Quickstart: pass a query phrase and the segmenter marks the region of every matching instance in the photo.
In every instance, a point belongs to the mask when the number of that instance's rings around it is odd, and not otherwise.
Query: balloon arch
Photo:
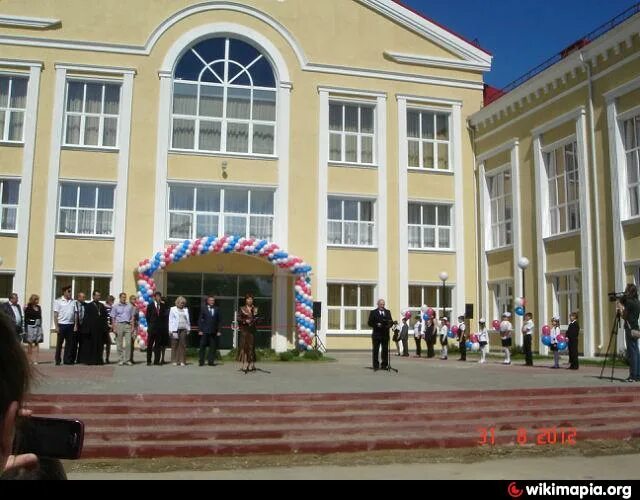
[[[290,255],[276,244],[265,240],[232,236],[214,237],[210,236],[173,244],[151,257],[140,262],[137,271],[137,296],[136,307],[138,308],[139,324],[138,332],[141,340],[146,346],[148,331],[146,316],[147,308],[156,290],[156,285],[153,276],[156,271],[192,257],[210,254],[229,254],[234,253],[262,258],[281,268],[289,271],[295,278],[295,316],[298,345],[300,349],[310,350],[316,333],[315,323],[313,317],[313,302],[310,273],[312,268],[300,258]]]

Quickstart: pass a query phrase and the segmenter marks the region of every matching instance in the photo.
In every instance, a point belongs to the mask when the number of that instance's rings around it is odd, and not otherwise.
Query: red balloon
[[[492,323],[493,328],[497,330],[500,326],[500,321],[496,319]]]
[[[544,325],[542,328],[542,332],[543,336],[547,336],[550,335],[551,331],[551,329],[549,325]]]

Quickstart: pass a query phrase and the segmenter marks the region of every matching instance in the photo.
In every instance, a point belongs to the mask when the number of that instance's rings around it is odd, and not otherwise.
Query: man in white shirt
[[[55,330],[57,335],[55,357],[55,363],[58,367],[62,361],[62,347],[64,342],[64,365],[71,365],[75,363],[75,359],[77,348],[77,342],[75,333],[76,327],[76,303],[72,298],[72,287],[69,285],[62,288],[62,296],[54,302],[54,320]]]
[[[525,356],[525,362],[526,366],[533,366],[532,351],[532,335],[534,328],[533,316],[532,313],[526,313],[524,317],[524,322],[522,327],[523,341],[523,349]]]

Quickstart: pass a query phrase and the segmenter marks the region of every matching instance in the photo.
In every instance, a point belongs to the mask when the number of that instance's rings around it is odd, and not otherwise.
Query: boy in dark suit
[[[570,315],[570,322],[567,329],[566,334],[568,340],[568,344],[570,367],[567,369],[578,370],[579,366],[578,349],[578,337],[580,328],[577,319],[577,313],[573,312]]]
[[[160,365],[161,350],[163,343],[162,335],[167,326],[167,308],[160,292],[156,292],[153,299],[149,304],[147,308],[146,317],[148,326],[147,353],[147,366],[151,365],[152,352],[154,356],[153,365]]]

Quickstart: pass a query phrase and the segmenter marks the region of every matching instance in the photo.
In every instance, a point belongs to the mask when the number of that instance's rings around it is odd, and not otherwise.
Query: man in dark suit
[[[18,301],[18,295],[15,293],[11,293],[8,298],[10,302],[2,303],[1,306],[2,310],[12,321],[15,328],[16,333],[18,340],[22,340],[24,324],[23,310]]]
[[[163,339],[162,340],[163,332],[166,328],[167,316],[167,308],[160,292],[156,292],[153,299],[147,307],[146,317],[148,327],[147,352],[147,366],[151,365],[152,354],[153,352],[153,365],[160,365],[160,358]]]
[[[83,335],[78,356],[78,363],[89,365],[100,365],[104,364],[103,357],[104,335],[109,331],[108,322],[106,309],[100,300],[102,294],[98,291],[94,291],[92,295],[92,301],[84,304],[84,318],[82,327]]]
[[[377,303],[378,307],[370,312],[368,321],[368,325],[372,328],[372,344],[373,348],[372,353],[374,371],[377,371],[380,367],[384,370],[388,368],[389,331],[393,322],[391,312],[385,308],[385,301],[381,299]],[[382,351],[381,355],[382,361],[379,361],[379,355],[380,347],[382,347]]]
[[[208,362],[208,366],[215,366],[215,354],[218,343],[218,339],[221,335],[220,329],[221,321],[219,309],[215,304],[215,298],[212,296],[208,296],[201,310],[198,322],[200,339],[199,362],[199,366],[204,366],[205,353],[208,346],[209,347]]]
[[[566,331],[566,335],[568,342],[569,357],[570,365],[568,369],[577,370],[579,369],[578,344],[578,338],[580,327],[577,320],[577,313],[573,312],[570,315],[570,322]]]

